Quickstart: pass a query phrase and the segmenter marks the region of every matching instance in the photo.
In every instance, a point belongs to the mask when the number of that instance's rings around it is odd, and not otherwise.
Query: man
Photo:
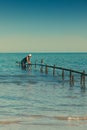
[[[26,68],[26,63],[31,64],[31,61],[30,60],[32,55],[30,54],[21,60],[21,64],[22,68],[26,69],[24,68]]]

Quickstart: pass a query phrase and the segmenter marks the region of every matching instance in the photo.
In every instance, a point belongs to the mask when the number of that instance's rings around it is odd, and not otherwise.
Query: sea
[[[58,52],[52,53],[41,53],[37,52],[37,53],[34,52],[30,54],[32,54],[31,61],[32,64],[29,68],[27,65],[26,69],[21,68],[20,64],[17,64],[29,53],[0,53],[0,130],[45,130],[67,130],[86,130],[87,128],[87,79],[85,76],[85,85],[86,86],[82,87],[81,82],[81,74],[75,73],[73,71],[74,81],[73,85],[71,85],[70,80],[70,72],[68,71],[64,71],[64,76],[62,79],[62,70],[60,69],[55,69],[55,75],[53,75],[53,68],[48,67],[48,73],[46,73],[46,67],[44,66],[42,67],[43,71],[41,72],[41,68],[40,63],[41,65],[41,60],[43,59],[43,63],[42,64],[52,66],[61,67],[63,68],[75,70],[81,72],[85,71],[86,74],[87,72],[87,53],[56,53]]]

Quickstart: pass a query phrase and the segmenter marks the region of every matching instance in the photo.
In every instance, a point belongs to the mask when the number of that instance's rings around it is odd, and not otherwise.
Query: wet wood
[[[48,65],[46,65],[45,68],[45,73],[48,74]]]
[[[55,64],[53,67],[53,76],[55,76]]]
[[[43,64],[43,62],[44,64],[43,59],[41,59],[41,63],[39,64],[38,64],[35,62],[36,63],[31,65],[35,65],[35,69],[37,65],[40,66],[40,72],[44,73],[43,72],[44,67],[45,69],[45,74],[48,74],[48,68],[53,68],[53,76],[55,76],[56,72],[56,70],[59,70],[57,69],[62,70],[62,80],[66,79],[65,78],[64,76],[66,75],[64,75],[65,71],[68,71],[69,72],[70,84],[73,85],[74,85],[74,75],[72,75],[72,73],[75,74],[73,73],[80,74],[81,75],[80,82],[81,85],[84,89],[85,85],[85,78],[87,75],[85,72],[86,71],[81,72],[76,70],[64,68],[62,67],[58,67],[54,65],[53,66],[51,65]]]

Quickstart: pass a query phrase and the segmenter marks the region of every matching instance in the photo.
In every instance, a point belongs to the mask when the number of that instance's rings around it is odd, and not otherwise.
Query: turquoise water
[[[17,129],[16,125],[18,125],[22,126],[21,129],[28,129],[29,126],[34,125],[49,126],[49,130],[51,125],[53,129],[58,129],[58,127],[62,127],[59,129],[67,128],[67,126],[71,126],[72,130],[75,125],[78,130],[81,126],[83,130],[84,130],[84,124],[86,128],[87,125],[87,89],[85,86],[85,89],[81,89],[80,80],[80,75],[76,74],[75,75],[75,82],[73,87],[70,86],[69,79],[69,73],[67,72],[66,71],[64,81],[62,81],[61,72],[60,70],[56,70],[56,73],[54,77],[52,74],[52,69],[48,69],[48,75],[44,74],[46,72],[40,73],[40,69],[38,65],[35,69],[35,65],[34,67],[33,65],[31,70],[22,70],[21,67],[16,64],[16,61],[20,61],[23,57],[27,55],[26,53],[0,53],[0,128],[6,129],[8,130],[9,129],[8,125],[13,125],[13,129]],[[32,53],[32,58],[31,60],[33,64],[37,59],[37,63],[40,63],[42,58],[43,59],[45,64],[52,65],[56,64],[56,66],[68,68],[80,71],[82,72],[84,69],[87,73],[87,53]],[[87,87],[87,78],[86,80],[86,85]]]

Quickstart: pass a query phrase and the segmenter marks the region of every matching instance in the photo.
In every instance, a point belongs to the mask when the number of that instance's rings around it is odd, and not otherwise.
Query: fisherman
[[[30,53],[29,55],[22,59],[21,62],[21,67],[24,69],[26,69],[26,64],[27,62],[30,66],[31,62],[30,60],[32,55]]]

